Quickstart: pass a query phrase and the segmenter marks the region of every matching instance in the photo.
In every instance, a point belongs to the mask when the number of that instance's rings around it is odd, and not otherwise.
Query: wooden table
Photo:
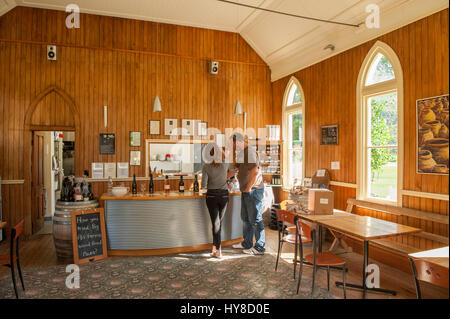
[[[369,241],[377,239],[386,238],[421,232],[423,230],[386,221],[366,216],[361,216],[349,213],[335,214],[333,215],[314,215],[298,214],[303,219],[315,223],[319,225],[319,252],[321,252],[321,239],[322,227],[324,227],[354,238],[364,241],[363,278],[362,285],[346,284],[346,286],[354,288],[363,289],[363,298],[366,298],[368,290],[389,293],[396,295],[395,291],[377,288],[367,288],[366,283],[367,274],[366,270],[369,260]],[[335,282],[338,287],[343,284],[342,282]]]
[[[419,252],[417,253],[409,254],[409,257],[416,259],[420,259],[446,268],[449,269],[449,246],[441,248],[435,249]]]

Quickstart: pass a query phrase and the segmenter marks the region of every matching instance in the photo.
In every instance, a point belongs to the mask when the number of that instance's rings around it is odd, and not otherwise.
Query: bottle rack
[[[281,144],[272,145],[274,144],[270,144],[265,146],[260,152],[264,156],[260,156],[261,160],[261,169],[263,175],[281,175]]]

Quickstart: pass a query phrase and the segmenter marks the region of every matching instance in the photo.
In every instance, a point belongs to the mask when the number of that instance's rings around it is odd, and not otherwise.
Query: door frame
[[[75,141],[79,140],[80,128],[80,117],[74,101],[71,96],[61,89],[53,85],[48,87],[34,98],[27,110],[25,117],[24,130],[24,142],[23,146],[24,162],[24,209],[25,231],[25,236],[28,237],[33,234],[32,223],[32,193],[32,147],[33,131],[75,131]],[[62,126],[55,123],[52,125],[34,125],[31,123],[32,117],[38,105],[45,97],[53,92],[59,95],[66,103],[68,105],[74,120],[75,126]]]

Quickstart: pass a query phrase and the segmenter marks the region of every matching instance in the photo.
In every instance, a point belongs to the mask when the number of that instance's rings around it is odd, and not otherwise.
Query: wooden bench
[[[420,219],[449,225],[449,218],[448,216],[425,212],[408,208],[404,208],[380,204],[364,201],[357,200],[350,197],[347,201],[347,205],[346,212],[352,213],[353,209],[355,206],[394,215],[412,217]],[[421,251],[422,249],[398,242],[392,239],[380,239],[372,241],[375,246],[392,251],[399,254],[406,255]],[[413,235],[415,236],[435,241],[443,245],[449,245],[449,239],[450,238],[426,232],[422,232]]]

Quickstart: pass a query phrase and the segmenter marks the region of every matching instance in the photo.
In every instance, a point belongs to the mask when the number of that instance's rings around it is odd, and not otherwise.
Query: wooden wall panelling
[[[449,93],[449,30],[448,9],[446,9],[349,50],[293,74],[301,82],[305,95],[306,118],[305,155],[306,176],[311,176],[317,168],[329,167],[331,161],[341,161],[341,171],[331,171],[332,180],[349,183],[356,183],[356,83],[360,68],[365,57],[377,40],[383,41],[393,48],[402,63],[404,82],[404,135],[405,157],[403,173],[404,179],[404,189],[431,193],[448,194],[448,176],[416,174],[416,99],[440,95]],[[355,212],[421,228],[426,232],[448,238],[448,225],[416,218],[381,213],[357,208]],[[448,216],[448,201],[404,196],[402,206]],[[282,100],[290,75],[272,83],[273,113],[276,122],[281,123]],[[320,126],[328,124],[339,124],[339,146],[320,146]],[[397,241],[422,249],[428,249],[440,246],[436,241],[418,236],[404,236],[396,238]],[[339,209],[349,197],[354,198],[354,189],[344,191],[337,187],[333,187],[336,193],[336,205]]]
[[[27,179],[28,170],[23,160],[30,157],[31,138],[24,127],[26,113],[34,98],[51,86],[57,86],[72,99],[80,115],[80,129],[77,129],[75,166],[77,175],[81,175],[84,169],[91,169],[91,162],[129,162],[129,130],[142,131],[142,147],[132,149],[141,150],[142,166],[130,168],[130,173],[145,177],[145,139],[150,137],[148,133],[148,120],[156,119],[161,121],[162,134],[150,138],[164,138],[164,118],[177,118],[181,126],[181,119],[197,119],[208,122],[209,127],[215,126],[221,130],[227,127],[242,126],[243,117],[234,115],[235,102],[240,99],[245,110],[249,115],[249,126],[264,127],[272,112],[272,95],[269,68],[238,34],[226,32],[101,16],[81,14],[81,29],[69,29],[65,27],[66,12],[22,7],[17,7],[0,18],[0,93],[0,161],[0,176],[5,180]],[[67,103],[64,107],[59,94],[51,93],[40,102],[37,113],[33,114],[33,124],[74,126]],[[28,197],[29,182],[21,186],[4,185],[4,200],[18,205],[8,205],[4,212],[8,221],[31,215]],[[116,133],[116,155],[99,155],[98,133]],[[47,44],[56,44],[58,48],[58,61],[48,61],[46,57]],[[207,74],[207,60],[218,60],[220,64],[219,76]],[[163,113],[152,113],[153,103],[156,94],[161,98]],[[103,125],[103,105],[108,105],[108,128]],[[105,190],[105,183],[96,183],[96,195]],[[28,235],[30,221],[28,217],[27,224]]]

